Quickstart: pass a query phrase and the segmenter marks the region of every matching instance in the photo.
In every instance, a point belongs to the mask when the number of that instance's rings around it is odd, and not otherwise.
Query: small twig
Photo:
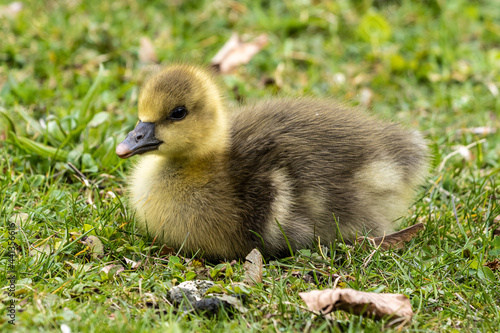
[[[161,296],[162,300],[168,305],[171,307],[174,305],[164,296]]]
[[[365,261],[363,265],[363,268],[366,268],[368,264],[371,260],[374,255],[379,249],[379,247],[380,247],[382,243],[380,243],[377,248],[373,250],[370,254]],[[372,244],[375,246],[376,246],[376,244]]]
[[[457,293],[454,293],[454,294],[464,305],[468,305],[473,311],[477,311],[476,310],[473,306]]]
[[[457,150],[447,155],[442,161],[439,167],[438,172],[441,172],[443,169],[448,159],[449,159],[455,155],[459,154],[460,152],[461,151],[457,149]],[[473,147],[481,143],[486,142],[486,139],[481,139],[481,140],[474,142],[462,148],[468,149]]]
[[[81,181],[88,187],[89,187],[94,184],[94,183],[87,178],[82,172],[75,167],[72,163],[68,162],[68,166],[77,174],[77,178]]]
[[[60,290],[72,281],[72,279],[69,280],[63,284],[58,288],[51,293],[52,294],[54,294]]]
[[[274,328],[276,333],[279,333],[280,331],[277,326],[276,321],[274,318],[272,320]]]
[[[342,276],[339,275],[335,280],[332,288],[334,289],[337,288],[338,283]]]
[[[112,301],[111,303],[119,310],[121,310],[121,308],[116,302]]]

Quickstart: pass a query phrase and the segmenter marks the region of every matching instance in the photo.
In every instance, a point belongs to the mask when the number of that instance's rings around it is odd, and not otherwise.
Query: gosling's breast
[[[231,258],[244,256],[253,248],[243,231],[240,221],[241,217],[239,212],[241,205],[237,204],[237,197],[230,186],[228,178],[216,172],[193,170],[187,174],[181,171],[176,171],[166,167],[167,162],[152,156],[144,156],[134,168],[130,185],[130,201],[136,212],[140,229],[161,243],[177,248],[183,247],[184,252],[190,255],[201,250],[205,257],[214,258]]]
[[[132,173],[129,188],[130,202],[134,209],[139,220],[139,225],[142,230],[165,241],[178,243],[177,239],[183,239],[188,230],[185,224],[179,222],[186,220],[186,215],[179,215],[184,205],[182,203],[185,190],[179,186],[176,190],[175,182],[170,179],[176,176],[164,172],[162,168],[165,160],[157,155],[149,155],[143,156],[135,166]]]

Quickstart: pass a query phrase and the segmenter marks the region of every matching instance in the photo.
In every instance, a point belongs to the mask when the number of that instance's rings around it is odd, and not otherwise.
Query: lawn
[[[427,0],[299,1],[140,1],[126,0],[104,1],[24,1],[19,11],[8,1],[0,0],[0,269],[0,330],[20,332],[43,331],[100,332],[256,331],[344,332],[389,330],[386,320],[378,321],[338,311],[329,318],[309,312],[297,293],[334,286],[381,293],[402,293],[410,299],[415,315],[403,331],[500,332],[500,6],[500,0],[456,1]],[[141,73],[147,66],[141,41],[151,43],[160,65],[179,60],[208,64],[234,31],[250,39],[266,33],[270,43],[247,63],[221,78],[229,100],[238,103],[271,95],[335,97],[424,133],[433,156],[429,179],[400,223],[403,228],[421,221],[427,227],[401,249],[385,251],[337,243],[324,250],[302,250],[289,257],[265,262],[263,283],[243,289],[245,312],[224,308],[209,315],[169,303],[167,292],[184,280],[211,279],[228,295],[236,293],[231,283],[243,281],[243,264],[186,260],[140,235],[126,203],[126,180],[131,161],[118,159],[114,148],[135,125]],[[102,251],[93,254],[89,239],[102,243]],[[9,317],[12,303],[16,306],[15,316]]]

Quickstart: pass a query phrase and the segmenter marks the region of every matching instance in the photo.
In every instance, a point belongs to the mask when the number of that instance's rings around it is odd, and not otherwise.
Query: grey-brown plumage
[[[427,149],[419,133],[405,130],[398,125],[379,121],[360,110],[330,100],[281,98],[267,100],[235,109],[228,109],[211,74],[195,66],[175,65],[167,68],[145,83],[139,102],[139,124],[117,148],[117,154],[123,158],[146,152],[135,167],[129,185],[130,203],[136,212],[141,228],[160,241],[183,250],[189,254],[199,251],[209,258],[242,258],[256,246],[271,256],[283,256],[290,252],[278,222],[293,248],[308,247],[320,237],[322,243],[335,241],[338,229],[347,240],[366,232],[376,237],[391,231],[395,220],[404,214],[414,195],[415,190],[425,177],[427,166]]]

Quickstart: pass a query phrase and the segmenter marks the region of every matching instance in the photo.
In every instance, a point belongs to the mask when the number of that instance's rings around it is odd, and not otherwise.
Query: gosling
[[[115,149],[120,158],[142,155],[131,173],[128,186],[129,202],[136,214],[140,228],[159,242],[183,251],[187,256],[196,253],[213,260],[243,258],[256,246],[268,256],[281,257],[290,255],[288,243],[294,249],[309,247],[320,239],[323,244],[335,241],[339,237],[349,240],[368,232],[371,236],[380,236],[393,230],[394,222],[405,213],[427,172],[427,147],[419,133],[405,130],[399,125],[381,122],[358,109],[349,107],[334,101],[308,98],[286,98],[268,99],[240,107],[229,107],[225,102],[217,81],[209,70],[186,64],[177,64],[168,67],[154,75],[143,84],[138,103],[138,124]]]

